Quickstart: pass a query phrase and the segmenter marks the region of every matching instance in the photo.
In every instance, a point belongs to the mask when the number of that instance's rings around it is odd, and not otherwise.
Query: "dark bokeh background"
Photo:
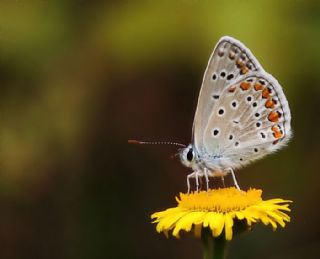
[[[273,233],[270,228],[257,226],[252,232],[234,239],[230,245],[229,258],[314,258],[320,244],[319,198],[320,120],[320,6],[318,1],[249,1],[245,0],[215,1],[185,0],[161,1],[17,0],[1,0],[0,5],[0,246],[0,258],[201,258],[201,245],[199,241],[189,237],[177,240],[158,235],[150,221],[150,213],[175,205],[174,196],[186,189],[186,175],[189,171],[177,160],[169,158],[177,151],[173,146],[131,146],[126,143],[129,138],[148,140],[173,140],[184,143],[190,142],[192,121],[199,89],[208,58],[217,40],[224,35],[231,35],[243,41],[254,53],[266,70],[278,78],[283,86],[292,110],[294,137],[288,147],[238,172],[237,177],[243,189],[254,187],[263,189],[265,198],[279,197],[293,200],[292,222],[283,230]]]

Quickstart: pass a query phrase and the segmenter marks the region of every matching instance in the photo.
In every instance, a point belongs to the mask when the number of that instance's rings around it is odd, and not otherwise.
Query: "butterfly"
[[[187,146],[173,142],[144,142],[130,139],[128,143],[141,144],[171,144],[183,147],[179,152],[181,162],[186,166],[192,168],[193,172],[187,175],[188,194],[190,190],[190,179],[195,178],[197,191],[199,188],[199,179],[205,178],[207,190],[209,189],[209,177],[219,177],[223,180],[226,175],[231,174],[236,187],[240,190],[233,170],[240,168],[277,150],[286,145],[292,134],[290,122],[291,116],[288,103],[281,86],[275,78],[266,72],[248,48],[241,42],[229,36],[223,36],[217,43],[210,58],[204,74],[194,118],[191,143]]]
[[[231,173],[236,188],[240,189],[235,177],[234,170],[240,168],[277,150],[285,145],[292,135],[290,123],[291,117],[289,106],[281,86],[276,79],[265,71],[251,52],[243,43],[229,36],[224,36],[216,44],[205,71],[194,118],[191,144],[181,150],[179,154],[182,163],[194,171],[187,176],[188,193],[190,190],[190,179],[195,178],[198,191],[199,185],[199,178],[205,177],[207,188],[209,188],[209,177],[223,177]]]

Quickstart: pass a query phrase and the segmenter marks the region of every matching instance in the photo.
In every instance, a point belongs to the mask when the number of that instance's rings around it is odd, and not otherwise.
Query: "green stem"
[[[203,249],[203,259],[222,259],[226,258],[226,246],[227,242],[224,237],[225,236],[221,235],[218,237],[213,237],[211,232],[207,229],[203,229],[202,235]]]

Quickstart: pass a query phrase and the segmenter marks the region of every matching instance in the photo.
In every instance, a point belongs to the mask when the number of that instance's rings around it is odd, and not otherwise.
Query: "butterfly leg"
[[[187,186],[188,190],[187,192],[189,195],[190,191],[190,178],[191,178],[195,176],[195,172],[192,173],[188,175],[187,176]]]
[[[234,184],[238,190],[241,190],[237,182],[234,172],[232,168],[228,168],[226,169],[232,176]]]
[[[224,189],[225,187],[225,183],[224,176],[222,176],[221,179],[223,187]]]
[[[196,171],[195,173],[196,185],[196,189],[198,193],[199,190],[199,171]]]
[[[187,179],[188,195],[190,192],[190,188],[191,190],[190,183],[190,178],[195,178],[196,180],[197,192],[199,188],[199,173],[201,172],[197,171],[194,171],[194,172],[188,175],[187,174]]]
[[[206,168],[204,168],[204,174],[206,182],[206,189],[208,192],[209,188],[209,184],[208,169]]]

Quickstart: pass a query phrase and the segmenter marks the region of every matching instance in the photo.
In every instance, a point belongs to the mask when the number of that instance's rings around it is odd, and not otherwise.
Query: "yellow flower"
[[[250,189],[246,192],[240,191],[233,187],[229,188],[217,189],[207,191],[195,192],[188,194],[180,193],[180,197],[175,197],[178,203],[177,207],[172,208],[152,214],[153,223],[157,223],[156,229],[159,233],[163,232],[168,236],[169,231],[172,231],[172,235],[178,238],[181,230],[188,232],[193,230],[196,236],[200,236],[203,228],[209,228],[214,237],[219,237],[224,230],[226,240],[231,240],[233,235],[233,227],[235,222],[242,221],[249,227],[254,223],[261,222],[265,225],[270,224],[275,231],[278,225],[284,227],[286,222],[290,222],[290,218],[285,212],[290,212],[289,205],[291,201],[278,198],[267,200],[262,200],[261,195],[263,190],[255,189]]]

